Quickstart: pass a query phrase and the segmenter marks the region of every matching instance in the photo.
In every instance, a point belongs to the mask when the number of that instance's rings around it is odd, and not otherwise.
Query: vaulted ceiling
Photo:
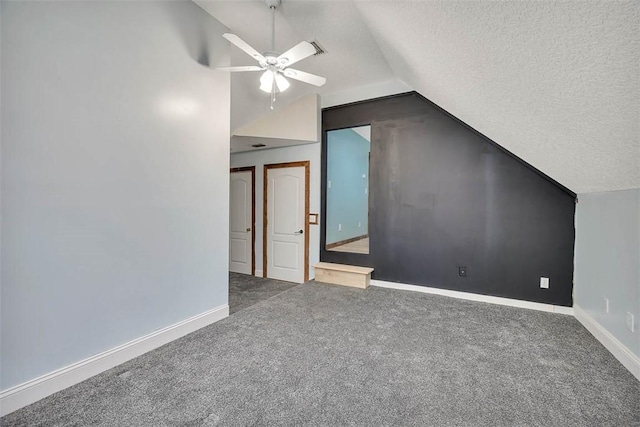
[[[635,1],[515,1],[511,2],[471,1],[343,1],[283,0],[276,17],[276,48],[282,52],[302,40],[317,40],[329,52],[297,63],[296,68],[327,77],[327,84],[319,89],[297,82],[278,98],[277,103],[285,104],[311,92],[328,95],[358,87],[399,80],[576,193],[640,188],[640,3]],[[232,1],[195,0],[197,4],[261,52],[270,48],[270,11],[262,0]],[[237,72],[232,78],[232,129],[268,113],[269,97],[257,89],[258,74]],[[253,65],[250,57],[232,46],[231,65]]]

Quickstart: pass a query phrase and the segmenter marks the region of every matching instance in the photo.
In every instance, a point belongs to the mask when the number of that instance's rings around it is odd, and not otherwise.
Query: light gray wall
[[[256,275],[262,276],[263,267],[262,263],[263,249],[263,226],[262,222],[263,214],[263,173],[265,164],[280,163],[309,160],[310,164],[310,213],[320,213],[320,143],[313,143],[301,145],[279,148],[259,150],[249,152],[235,153],[231,155],[231,167],[256,166],[256,228],[256,243],[255,247],[256,263]],[[309,271],[310,279],[315,277],[313,265],[319,262],[319,225],[309,225]]]
[[[639,329],[640,303],[640,189],[623,191],[580,194],[576,212],[576,238],[575,263],[574,304],[585,310],[588,314],[640,358],[640,333]],[[635,333],[630,332],[626,325],[626,312],[634,313],[635,319]],[[604,297],[609,299],[609,314],[605,312]]]
[[[1,2],[2,103],[2,189],[1,389],[5,389],[224,304],[228,302],[228,206],[230,85],[228,76],[203,65],[228,64],[228,43],[220,36],[227,29],[191,2]]]

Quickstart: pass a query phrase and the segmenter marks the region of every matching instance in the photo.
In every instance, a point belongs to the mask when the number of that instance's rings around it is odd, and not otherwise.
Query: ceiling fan
[[[227,32],[222,36],[259,62],[258,66],[245,66],[218,67],[216,70],[232,72],[265,71],[260,78],[260,90],[271,94],[271,110],[275,99],[275,94],[286,90],[291,85],[285,77],[293,79],[319,87],[326,83],[326,78],[288,67],[293,64],[317,53],[316,48],[313,44],[303,41],[281,54],[275,50],[275,10],[282,0],[264,0],[272,12],[271,50],[261,54],[238,36]]]

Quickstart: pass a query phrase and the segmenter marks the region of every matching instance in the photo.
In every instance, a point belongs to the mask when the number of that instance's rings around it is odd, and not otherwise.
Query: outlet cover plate
[[[466,277],[467,275],[467,267],[459,266],[458,269],[458,273],[460,277]]]
[[[549,288],[549,278],[545,277],[541,277],[540,280],[540,288],[547,289]]]
[[[631,312],[627,312],[626,315],[626,323],[627,327],[631,332],[635,332],[634,323],[634,316]]]

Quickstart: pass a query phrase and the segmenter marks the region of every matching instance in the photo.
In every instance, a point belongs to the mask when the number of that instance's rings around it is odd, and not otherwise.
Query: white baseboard
[[[256,269],[255,272],[254,276],[257,277],[263,277],[263,270],[260,270]]]
[[[576,319],[624,366],[640,381],[640,358],[637,356],[628,348],[623,344],[583,309],[579,306],[574,304],[574,311]]]
[[[548,304],[525,301],[507,298],[483,295],[465,292],[428,287],[399,283],[376,280],[371,279],[370,284],[373,286],[395,289],[413,291],[450,297],[467,300],[476,301],[507,306],[530,309],[541,311],[563,314],[568,315],[573,315],[573,308]]]
[[[98,374],[161,346],[208,325],[228,317],[230,307],[226,304],[177,323],[88,358],[0,392],[0,416],[3,416]]]

